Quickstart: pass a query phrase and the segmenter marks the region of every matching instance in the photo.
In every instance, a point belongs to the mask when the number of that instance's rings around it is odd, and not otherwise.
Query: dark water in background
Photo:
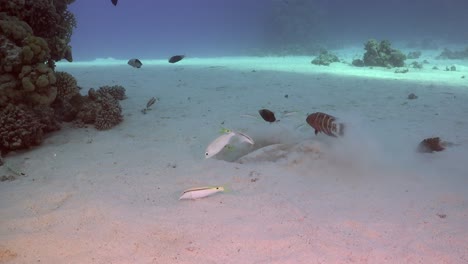
[[[118,6],[113,6],[110,0],[78,0],[69,7],[77,18],[78,26],[75,30],[72,40],[74,60],[87,60],[110,57],[125,59],[132,57],[147,58],[166,58],[173,54],[184,54],[194,57],[243,55],[299,54],[312,54],[322,47],[333,49],[362,44],[369,38],[384,39],[407,44],[416,48],[440,48],[449,43],[468,44],[468,0],[462,0],[119,0]]]

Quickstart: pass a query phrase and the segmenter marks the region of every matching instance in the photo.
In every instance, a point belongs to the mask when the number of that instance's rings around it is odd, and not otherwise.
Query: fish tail
[[[221,185],[223,186],[219,186],[223,188],[223,191],[221,192],[229,192],[227,193],[232,192],[232,189],[226,185]]]
[[[339,123],[339,130],[338,132],[339,136],[343,136],[344,135],[345,125],[343,123]]]

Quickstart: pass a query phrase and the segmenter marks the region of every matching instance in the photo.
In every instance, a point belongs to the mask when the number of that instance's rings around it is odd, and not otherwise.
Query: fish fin
[[[306,125],[304,124],[301,124],[297,125],[294,129],[296,130]]]
[[[221,127],[220,132],[219,130],[220,134],[226,134],[231,132],[233,131],[224,127]]]
[[[344,136],[344,132],[345,126],[343,123],[339,123],[339,130],[338,132],[339,136]]]
[[[314,131],[315,135],[317,135],[319,131],[316,129],[315,128],[315,133]]]
[[[240,136],[241,140],[246,142],[252,145],[254,144],[254,140],[249,136],[241,132],[235,132],[236,135]]]
[[[230,193],[228,192],[232,192],[232,190],[229,186],[225,185],[221,185],[223,186],[219,186],[223,188],[223,192]]]

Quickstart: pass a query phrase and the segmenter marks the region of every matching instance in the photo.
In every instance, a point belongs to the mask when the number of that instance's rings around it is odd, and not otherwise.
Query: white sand
[[[456,64],[458,72],[431,71],[432,64],[405,74],[394,74],[394,70],[358,68],[339,63],[327,67],[310,65],[310,58],[294,58],[259,58],[187,59],[173,66],[161,61],[145,62],[140,70],[124,65],[60,64],[58,69],[72,73],[86,92],[91,87],[120,84],[127,88],[128,99],[121,102],[125,115],[124,123],[108,131],[96,131],[93,127],[78,129],[65,126],[62,130],[49,136],[41,146],[30,151],[7,156],[6,161],[29,175],[13,181],[0,183],[0,263],[468,263],[468,172],[468,75],[468,67],[460,61],[452,62],[434,61],[441,69]],[[204,160],[204,149],[219,133],[221,126],[242,131],[254,138],[256,145],[251,149],[244,143],[212,159]],[[306,114],[317,111],[333,114],[347,123],[346,137],[339,139],[314,134],[310,126],[295,127],[305,123]],[[195,201],[178,201],[183,189],[206,185],[225,185],[230,191]],[[437,136],[460,145],[432,154],[415,153],[415,149],[422,138]],[[259,108],[267,108],[276,112],[281,121],[273,124],[239,115],[245,114],[256,115]],[[140,111],[152,95],[161,100],[144,116]],[[229,162],[248,152],[265,146],[244,158],[244,163]],[[281,111],[298,111],[294,116],[282,117]],[[407,101],[408,93],[414,93],[420,98]],[[2,165],[0,175],[11,173]]]

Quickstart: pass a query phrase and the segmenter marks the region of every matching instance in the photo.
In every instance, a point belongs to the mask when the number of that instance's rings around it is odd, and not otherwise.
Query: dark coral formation
[[[17,105],[9,104],[0,111],[0,149],[1,153],[6,153],[15,150],[29,148],[39,144],[42,142],[44,133],[59,129],[58,123],[55,120],[53,111],[47,108],[40,108],[32,109],[24,105]]]
[[[69,101],[72,97],[77,95],[79,94],[79,90],[76,79],[70,74],[66,72],[62,72],[60,71],[55,73],[56,77],[57,97],[57,99],[61,99],[67,101]]]
[[[34,105],[49,105],[55,98],[56,94],[55,79],[55,75],[52,69],[45,63],[50,56],[50,51],[45,40],[32,34],[33,31],[29,25],[15,17],[9,16],[4,13],[0,13],[0,107],[5,106],[7,102],[22,102]]]
[[[96,90],[92,88],[88,91],[88,96],[83,97],[80,101],[78,112],[76,116],[78,124],[94,124],[95,128],[99,130],[108,130],[123,121],[122,109],[118,101],[126,98],[125,93],[125,89],[121,86],[103,86]]]
[[[9,1],[2,0],[0,3],[0,10],[11,16],[15,17],[29,25],[35,36],[45,40],[50,50],[50,60],[57,61],[64,59],[72,62],[71,48],[69,45],[74,27],[76,27],[76,22],[72,13],[67,9],[68,5],[74,2],[74,0],[7,0]]]
[[[0,6],[0,107],[5,107],[9,103],[18,104],[22,103],[33,106],[38,105],[50,105],[55,99],[57,95],[56,78],[54,71],[54,62],[64,58],[71,61],[71,47],[69,46],[72,30],[75,26],[74,16],[67,10],[67,6],[73,0],[57,0],[53,1],[47,0],[1,0]]]
[[[435,58],[438,59],[468,59],[468,46],[463,50],[457,51],[453,51],[446,48]]]
[[[122,100],[126,99],[125,93],[125,89],[123,86],[117,85],[113,85],[115,86],[101,86],[96,92],[102,95],[103,94],[110,94],[114,99],[118,100]]]
[[[313,64],[318,65],[330,66],[329,65],[334,62],[339,62],[339,58],[334,54],[330,53],[326,50],[322,50],[319,55],[314,59],[310,62]]]
[[[107,129],[122,121],[121,108],[117,100],[123,99],[125,95],[125,89],[119,86],[100,89],[98,97],[92,100],[87,96],[80,95],[76,79],[67,72],[55,72],[55,62],[64,59],[72,62],[72,53],[69,45],[73,29],[76,25],[74,15],[66,8],[75,0],[0,0],[0,154],[21,149],[26,149],[41,143],[45,134],[60,128],[60,122],[69,122],[77,119],[89,123],[93,123],[99,129]]]
[[[363,62],[365,66],[372,66],[389,67],[387,68],[396,67],[403,67],[406,56],[402,52],[391,47],[391,43],[387,40],[382,40],[381,42],[371,39],[365,45],[365,49],[366,51],[363,57]]]
[[[411,51],[413,52],[409,52],[407,56],[408,59],[418,59],[421,55],[421,51]]]

